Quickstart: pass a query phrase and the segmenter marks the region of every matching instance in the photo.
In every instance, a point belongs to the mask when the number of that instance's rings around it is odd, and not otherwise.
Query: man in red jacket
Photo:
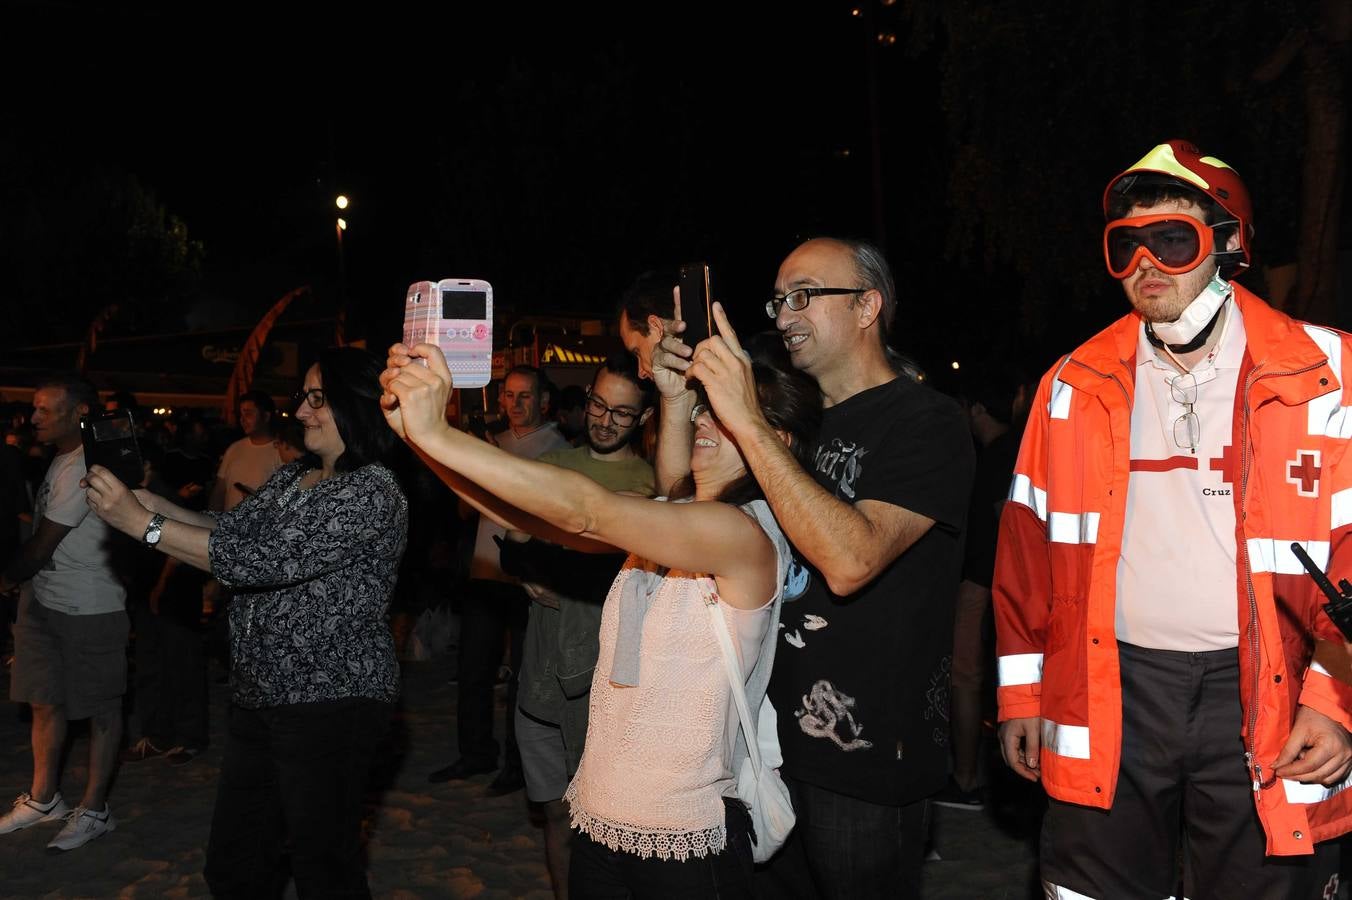
[[[1338,332],[1291,320],[1227,278],[1248,266],[1253,225],[1248,192],[1232,168],[1183,141],[1169,141],[1110,182],[1105,194],[1105,256],[1110,274],[1121,282],[1133,311],[1059,361],[1044,378],[1031,413],[1002,522],[994,584],[1002,748],[1007,764],[1026,779],[1041,780],[1051,799],[1041,835],[1042,877],[1050,898],[1209,897],[1322,897],[1337,889],[1337,836],[1352,829],[1352,690],[1311,659],[1315,640],[1342,641],[1319,607],[1321,597],[1290,549],[1295,541],[1338,577],[1352,572],[1352,462],[1344,462],[1352,428],[1352,340]]]

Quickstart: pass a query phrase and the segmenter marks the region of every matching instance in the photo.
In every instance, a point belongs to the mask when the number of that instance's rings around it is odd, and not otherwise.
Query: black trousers
[[[264,900],[280,897],[286,878],[279,861],[289,847],[297,894],[301,898],[370,898],[360,837],[365,788],[377,745],[389,728],[392,705],[367,699],[357,698],[251,710],[232,707],[204,874],[213,897]]]
[[[724,798],[727,845],[722,851],[702,857],[690,857],[683,861],[661,859],[654,856],[644,859],[633,853],[610,849],[583,832],[573,835],[569,874],[569,895],[576,900],[685,900],[689,898],[751,898],[753,862],[750,840],[750,817],[740,801]]]
[[[505,735],[507,760],[519,764],[520,756],[515,737],[515,711],[529,600],[524,591],[515,584],[486,580],[472,580],[469,584],[463,605],[458,653],[457,730],[459,753],[468,765],[494,767],[498,763],[499,745],[494,736],[494,686],[502,656],[505,636],[511,635],[510,662],[512,677],[508,687]]]
[[[929,827],[929,802],[924,799],[900,806],[873,803],[830,791],[786,776],[796,816],[796,825],[782,849],[756,873],[757,896],[770,900],[789,898],[920,898],[921,873]]]
[[[1316,846],[1314,856],[1265,857],[1265,838],[1255,810],[1241,735],[1238,651],[1183,652],[1147,649],[1119,643],[1123,712],[1121,767],[1112,808],[1107,811],[1051,800],[1044,820],[1041,842],[1042,878],[1049,884],[1095,898],[1157,898],[1182,895],[1194,900],[1321,898],[1338,869],[1338,845],[1333,840]],[[1178,893],[1180,868],[1183,873],[1183,894]]]

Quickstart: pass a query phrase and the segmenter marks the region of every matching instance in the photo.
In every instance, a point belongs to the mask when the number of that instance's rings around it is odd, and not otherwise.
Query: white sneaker
[[[64,801],[60,792],[56,792],[50,802],[42,804],[34,800],[29,793],[22,794],[14,801],[12,809],[0,819],[0,834],[10,833],[42,822],[55,820],[65,816],[71,809]]]
[[[52,841],[47,844],[47,849],[65,851],[75,849],[104,834],[115,830],[116,822],[111,813],[110,808],[106,802],[101,812],[96,812],[84,807],[77,807],[65,816],[66,824]]]

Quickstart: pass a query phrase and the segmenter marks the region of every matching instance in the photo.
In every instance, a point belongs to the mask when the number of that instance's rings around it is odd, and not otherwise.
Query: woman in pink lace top
[[[436,347],[394,345],[383,380],[388,421],[445,480],[465,491],[469,482],[514,508],[508,524],[579,548],[621,548],[631,553],[612,586],[603,609],[599,656],[590,697],[590,721],[581,765],[566,795],[575,829],[569,885],[572,897],[751,896],[751,835],[746,811],[735,798],[734,776],[746,752],[721,655],[704,605],[718,603],[736,643],[751,709],[760,708],[773,660],[781,591],[789,561],[789,548],[738,448],[703,405],[694,409],[693,495],[675,503],[614,494],[575,472],[507,454],[446,425],[443,412],[452,377]],[[816,385],[787,365],[743,356],[752,371],[764,414],[793,450],[805,449],[821,415]]]

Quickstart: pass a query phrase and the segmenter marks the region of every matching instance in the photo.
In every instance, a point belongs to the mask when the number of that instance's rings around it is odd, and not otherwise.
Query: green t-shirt
[[[538,457],[538,461],[555,465],[581,473],[614,492],[631,492],[651,497],[654,492],[655,475],[651,464],[636,456],[617,461],[596,460],[591,454],[590,449],[585,446],[550,451]]]

